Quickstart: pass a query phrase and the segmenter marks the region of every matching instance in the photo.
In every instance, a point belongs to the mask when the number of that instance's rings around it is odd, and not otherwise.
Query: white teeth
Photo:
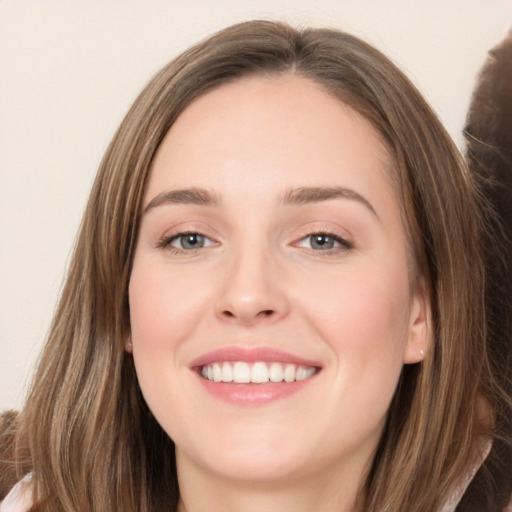
[[[277,363],[272,363],[270,367],[269,377],[271,382],[281,382],[283,379],[283,368],[281,364]]]
[[[218,382],[222,381],[222,371],[220,365],[216,363],[215,362],[212,366],[213,370],[213,378],[214,382]]]
[[[299,381],[304,380],[313,375],[315,369],[313,368],[298,367],[296,373],[296,380]]]
[[[256,383],[263,383],[268,382],[269,378],[269,371],[265,363],[257,362],[251,367],[251,382]]]
[[[285,382],[291,382],[295,381],[295,376],[296,372],[295,370],[295,366],[291,364],[288,364],[284,369],[284,378]]]
[[[249,363],[240,361],[234,362],[225,361],[212,363],[201,368],[201,375],[209,381],[218,382],[250,383],[259,384],[271,382],[278,383],[284,381],[288,383],[305,380],[309,378],[316,373],[317,369],[315,367],[301,366],[297,366],[293,364],[284,364],[277,362],[268,363],[262,362],[256,362],[251,365]]]
[[[224,362],[222,368],[222,381],[225,382],[232,382],[233,380],[233,369],[230,363],[226,362]]]
[[[248,364],[244,362],[235,362],[233,369],[233,381],[236,383],[250,383],[250,368]]]

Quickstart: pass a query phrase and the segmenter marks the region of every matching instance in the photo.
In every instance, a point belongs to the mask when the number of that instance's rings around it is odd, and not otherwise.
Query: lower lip
[[[210,394],[217,398],[232,404],[248,406],[255,405],[263,405],[278,400],[286,398],[300,391],[313,382],[318,374],[317,373],[307,379],[288,383],[284,382],[278,383],[246,384],[215,382],[206,379],[198,375],[201,383]]]

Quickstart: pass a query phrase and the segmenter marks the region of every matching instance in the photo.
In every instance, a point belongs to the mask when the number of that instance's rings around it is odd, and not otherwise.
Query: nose
[[[216,315],[223,320],[245,326],[250,326],[262,322],[274,322],[285,317],[289,312],[289,303],[283,281],[276,263],[269,254],[258,254],[254,251],[248,250],[231,258],[225,270],[225,274],[216,306]]]

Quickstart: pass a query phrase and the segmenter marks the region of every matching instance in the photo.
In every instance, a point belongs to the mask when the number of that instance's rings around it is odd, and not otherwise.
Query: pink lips
[[[320,367],[320,362],[300,358],[286,352],[274,349],[259,347],[252,348],[238,347],[228,347],[216,350],[203,355],[193,361],[190,365],[193,369],[199,367],[219,361],[242,361],[250,363],[259,361],[264,362],[279,362],[307,366]]]
[[[213,382],[202,377],[200,371],[203,366],[224,361],[241,361],[249,363],[259,362],[277,362],[301,366],[321,368],[319,362],[298,357],[283,351],[261,347],[249,348],[236,346],[215,350],[201,356],[191,362],[190,367],[197,376],[200,383],[209,394],[224,401],[237,405],[253,406],[261,405],[290,396],[296,393],[314,381],[317,374],[310,378],[304,380],[287,383],[286,382],[274,383],[270,382],[262,384],[246,384]]]

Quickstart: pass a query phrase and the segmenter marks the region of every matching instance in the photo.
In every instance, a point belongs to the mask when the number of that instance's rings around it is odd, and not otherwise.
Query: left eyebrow
[[[351,189],[339,187],[299,187],[301,188],[290,189],[283,195],[282,202],[285,204],[291,204],[300,205],[336,199],[346,199],[356,201],[362,204],[374,215],[378,218],[376,211],[370,202],[363,196]]]

